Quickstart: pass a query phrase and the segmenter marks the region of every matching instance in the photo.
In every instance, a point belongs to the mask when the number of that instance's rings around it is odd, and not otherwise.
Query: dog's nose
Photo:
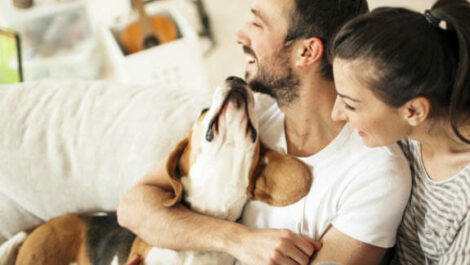
[[[233,105],[238,109],[243,106],[246,101],[246,91],[239,89],[233,89],[229,92],[228,97],[228,101],[232,102],[236,105]]]
[[[234,80],[232,81],[227,81],[230,83],[230,87],[231,87],[227,95],[228,102],[229,101],[234,102],[237,109],[238,108],[239,108],[246,103],[247,99],[247,90],[246,86],[240,84],[241,81],[245,82],[241,79],[236,79],[236,78],[231,80]]]
[[[246,85],[245,79],[244,81],[242,78],[234,76],[231,76],[227,78],[226,81],[229,82],[234,82],[239,83],[245,85]]]

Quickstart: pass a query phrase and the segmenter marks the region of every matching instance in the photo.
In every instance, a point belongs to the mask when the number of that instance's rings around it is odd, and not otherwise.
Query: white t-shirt
[[[283,207],[274,207],[258,201],[249,201],[244,210],[241,222],[251,227],[289,229],[297,233],[303,234],[317,240],[321,238],[329,226],[333,225],[336,229],[349,236],[360,241],[376,246],[386,248],[392,247],[395,243],[397,230],[410,194],[411,182],[409,165],[398,145],[375,148],[368,148],[363,145],[362,141],[352,128],[346,125],[336,138],[320,152],[311,157],[299,158],[313,168],[313,181],[311,190],[303,199],[291,205]],[[259,116],[261,140],[273,149],[286,153],[286,144],[284,126],[284,116],[275,103],[266,112]]]

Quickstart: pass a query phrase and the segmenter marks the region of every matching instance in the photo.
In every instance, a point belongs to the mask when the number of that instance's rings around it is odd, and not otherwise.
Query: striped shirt
[[[470,265],[470,164],[454,176],[446,180],[437,182],[429,179],[422,162],[420,143],[410,140],[404,144],[409,146],[410,154],[413,158],[412,167],[414,172],[412,194],[404,215],[402,223],[398,231],[397,251],[392,264],[411,265]]]

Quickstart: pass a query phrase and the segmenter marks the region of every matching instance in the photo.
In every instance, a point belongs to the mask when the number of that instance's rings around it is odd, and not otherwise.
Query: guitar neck
[[[153,31],[151,21],[145,10],[143,2],[140,0],[132,0],[136,9],[137,9],[139,22],[141,26],[143,33],[144,36],[153,35],[155,35],[155,32]]]

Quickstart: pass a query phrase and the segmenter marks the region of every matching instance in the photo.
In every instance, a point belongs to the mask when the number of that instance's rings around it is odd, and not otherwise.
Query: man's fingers
[[[276,258],[276,260],[275,261],[277,265],[298,265],[298,263],[297,263],[293,260],[292,259],[281,254]]]
[[[309,257],[312,255],[315,250],[314,245],[311,244],[309,240],[306,239],[309,237],[303,236],[296,236],[292,239],[293,241],[293,242],[297,247],[299,249]]]
[[[299,249],[298,246],[293,245],[289,244],[288,246],[284,247],[282,251],[283,251],[284,255],[290,258],[298,264],[305,265],[303,264],[307,264],[310,258],[311,254],[308,254]]]
[[[313,241],[312,244],[314,246],[315,250],[316,251],[320,250],[322,247],[322,242],[317,241]]]
[[[125,265],[138,265],[140,264],[142,260],[140,255],[136,255]]]
[[[308,242],[309,242],[309,244],[313,246],[315,251],[319,250],[320,248],[321,250],[322,244],[320,241],[316,241],[307,236],[302,235],[303,238]]]

